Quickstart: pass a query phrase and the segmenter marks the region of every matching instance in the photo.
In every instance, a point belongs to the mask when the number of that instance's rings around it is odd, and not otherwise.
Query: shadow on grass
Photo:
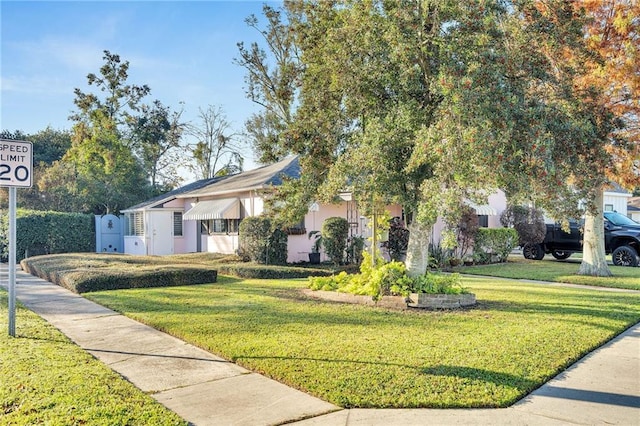
[[[456,377],[474,381],[488,382],[499,386],[516,387],[517,389],[528,393],[540,386],[540,382],[526,379],[520,376],[471,367],[466,367],[451,365],[437,365],[430,367],[422,368],[420,372],[427,375],[436,376]]]
[[[499,387],[505,387],[517,389],[521,397],[541,386],[544,382],[537,381],[514,375],[479,368],[449,365],[438,365],[426,367],[396,363],[373,361],[346,359],[336,359],[305,357],[277,356],[244,356],[240,355],[231,357],[232,362],[239,362],[251,360],[274,360],[288,362],[312,362],[332,364],[341,364],[346,366],[365,365],[369,365],[382,368],[387,367],[393,367],[415,371],[419,374],[424,375],[458,378],[474,382],[491,383]],[[515,399],[508,404],[515,402]]]

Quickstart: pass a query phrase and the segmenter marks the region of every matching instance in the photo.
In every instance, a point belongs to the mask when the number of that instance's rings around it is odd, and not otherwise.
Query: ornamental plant
[[[544,241],[546,233],[546,227],[542,211],[533,207],[514,205],[510,205],[502,214],[500,218],[501,224],[506,227],[512,227],[517,231],[519,240],[518,244],[521,246],[528,244],[538,244]]]
[[[329,259],[336,265],[344,264],[344,257],[349,229],[348,221],[344,218],[340,217],[330,217],[323,222],[322,229],[322,244]]]
[[[315,290],[334,291],[359,295],[369,295],[376,301],[387,295],[396,295],[407,296],[411,293],[444,294],[458,294],[467,293],[466,289],[462,287],[459,274],[446,274],[430,273],[414,278],[408,277],[405,265],[401,262],[393,261],[385,263],[381,257],[377,257],[374,263],[369,253],[363,252],[364,257],[359,274],[350,275],[343,271],[337,275],[328,277],[309,277],[309,288]]]

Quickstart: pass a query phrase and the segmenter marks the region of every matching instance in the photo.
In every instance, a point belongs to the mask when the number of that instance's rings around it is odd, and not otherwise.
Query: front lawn
[[[217,284],[164,288],[136,289],[91,293],[86,297],[255,371],[344,407],[503,407],[511,405],[584,355],[640,320],[640,293],[619,293],[533,284],[495,279],[465,278],[463,284],[476,294],[479,304],[472,309],[446,312],[396,311],[307,299],[299,291],[309,283],[304,279],[278,280],[247,280],[219,275]]]
[[[580,265],[580,260],[570,258],[566,261],[560,261],[552,259],[536,260],[529,260],[515,256],[510,256],[508,263],[460,267],[455,270],[464,274],[484,275],[505,278],[559,282],[595,286],[640,290],[640,267],[633,267],[609,266],[614,277],[594,277],[577,275]]]
[[[56,329],[31,311],[18,306],[16,316],[16,337],[9,337],[8,332],[7,292],[0,289],[0,425],[31,425],[35,424],[56,425],[141,425],[145,424],[162,425],[182,425],[187,424],[181,418],[158,403],[70,341]]]

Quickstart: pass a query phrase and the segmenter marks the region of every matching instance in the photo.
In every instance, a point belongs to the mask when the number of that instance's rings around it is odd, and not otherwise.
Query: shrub
[[[435,269],[442,269],[447,266],[453,254],[450,250],[443,248],[440,243],[436,244],[430,243],[429,246],[429,267]]]
[[[363,259],[363,252],[365,239],[360,236],[352,236],[348,238],[346,251],[347,255],[347,264],[360,265]]]
[[[288,251],[288,234],[280,229],[275,229],[272,233],[269,240],[268,253],[268,263],[276,265],[284,265],[287,263]]]
[[[513,227],[518,232],[518,243],[521,247],[527,244],[538,244],[542,242],[546,235],[546,226],[544,220],[543,212],[539,209],[532,207],[511,205],[503,212],[500,218],[501,224],[506,227]]]
[[[518,234],[516,230],[512,228],[479,228],[474,247],[474,259],[479,263],[486,263],[490,262],[492,256],[496,256],[499,262],[504,262],[511,251],[517,246],[518,240]]]
[[[249,217],[242,220],[239,229],[240,249],[241,253],[251,261],[263,264],[285,264],[287,260],[287,249],[288,235],[280,229],[272,229],[272,225],[269,218],[259,217]]]
[[[376,301],[387,295],[398,295],[407,296],[411,293],[450,294],[459,294],[468,292],[462,286],[459,274],[444,275],[431,273],[415,278],[407,277],[405,265],[400,262],[393,261],[385,263],[379,258],[373,264],[370,254],[365,252],[360,274],[350,275],[344,272],[328,277],[309,277],[309,288],[313,290],[335,291],[359,295],[369,295]]]
[[[156,265],[141,267],[131,270],[100,268],[80,268],[65,270],[50,270],[41,262],[33,262],[29,259],[24,259],[21,263],[23,270],[59,285],[77,293],[119,289],[156,287],[190,285],[217,282],[217,271],[207,267],[198,266],[176,265],[160,266]]]
[[[300,267],[267,265],[251,263],[241,263],[239,264],[228,264],[216,266],[220,274],[235,276],[240,278],[257,279],[283,279],[306,278],[312,276],[325,276],[333,274],[335,271],[318,268],[306,268]]]
[[[459,294],[468,293],[468,290],[462,287],[460,275],[456,273],[450,274],[427,273],[427,274],[417,277],[413,281],[410,290],[411,293],[444,294]]]
[[[20,209],[16,213],[16,258],[18,262],[27,257],[38,255],[77,252],[95,252],[95,219],[93,215],[74,213],[64,213],[60,212],[24,210]],[[8,214],[1,214],[0,219],[0,255],[4,261],[8,258],[8,241],[9,237]]]
[[[478,217],[474,209],[467,206],[465,206],[459,221],[456,227],[457,247],[458,252],[457,256],[462,259],[473,246],[479,227]]]
[[[322,241],[326,254],[335,265],[341,265],[344,261],[344,256],[349,229],[348,221],[344,218],[340,217],[330,217],[323,222],[322,229]]]
[[[407,252],[409,237],[409,231],[405,227],[399,217],[394,217],[389,222],[389,236],[388,241],[384,242],[383,246],[387,248],[391,259],[395,261],[402,261]]]

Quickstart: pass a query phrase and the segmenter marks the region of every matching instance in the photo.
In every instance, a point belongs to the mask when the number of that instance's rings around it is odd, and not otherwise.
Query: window
[[[176,236],[183,236],[183,229],[182,212],[174,212],[173,215],[173,235]]]
[[[488,215],[478,215],[478,221],[479,227],[488,228]]]
[[[613,204],[605,204],[604,207],[604,211],[614,211]]]
[[[144,236],[144,212],[134,212],[125,214],[126,226],[126,236]]]
[[[304,218],[303,217],[302,221],[297,224],[293,226],[284,228],[283,231],[287,233],[289,235],[306,235],[306,230]]]
[[[240,219],[210,219],[208,220],[201,220],[201,233],[210,235],[215,234],[238,234]]]

